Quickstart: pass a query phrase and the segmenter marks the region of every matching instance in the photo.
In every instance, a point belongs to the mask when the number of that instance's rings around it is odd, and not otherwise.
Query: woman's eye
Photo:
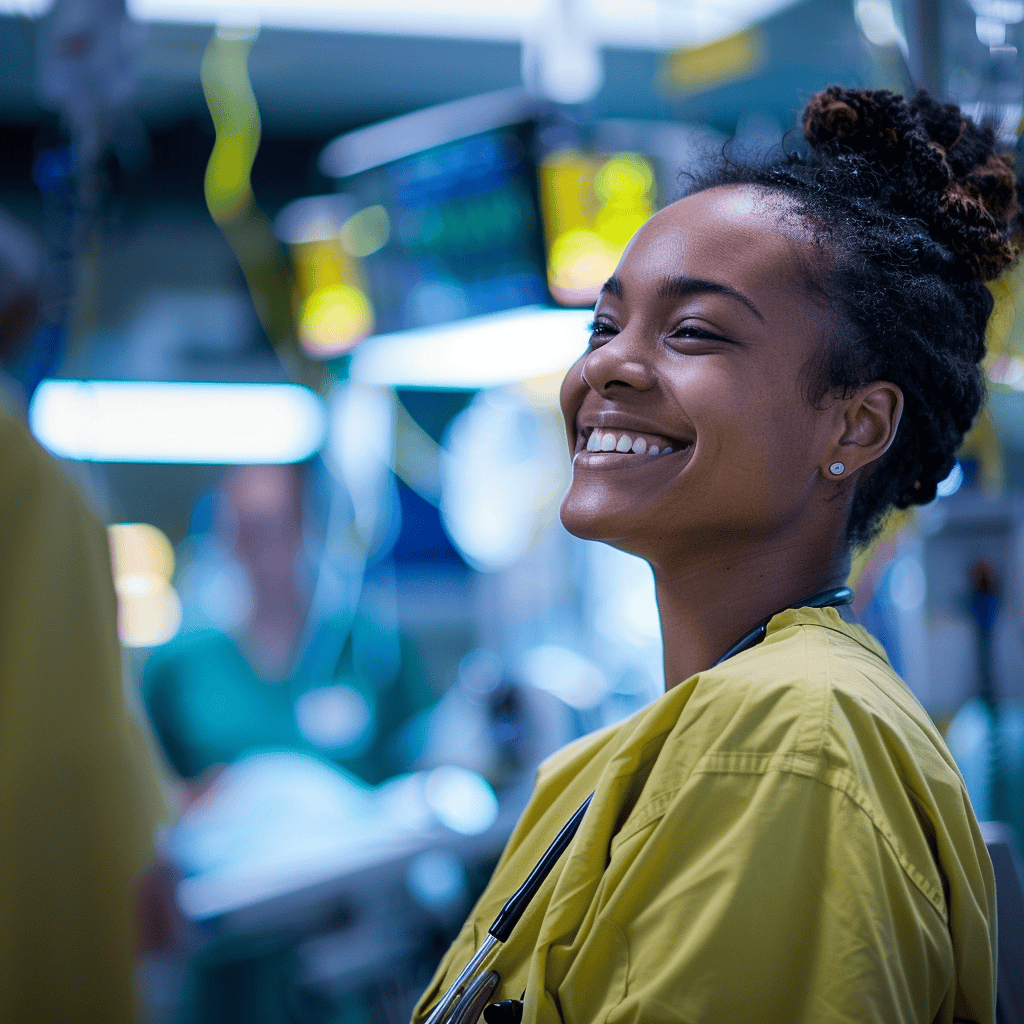
[[[592,347],[595,343],[607,340],[612,337],[617,333],[616,328],[610,322],[603,320],[595,320],[589,325],[590,341]]]
[[[676,328],[668,337],[675,339],[707,341],[724,341],[728,340],[719,335],[693,324],[685,324]]]

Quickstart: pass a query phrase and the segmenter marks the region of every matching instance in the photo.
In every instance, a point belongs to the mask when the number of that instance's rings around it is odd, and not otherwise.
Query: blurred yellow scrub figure
[[[137,950],[134,893],[137,876],[153,852],[153,830],[164,809],[150,752],[124,701],[109,546],[106,531],[59,468],[9,413],[0,406],[0,745],[0,1021],[108,1024],[133,1024],[136,1018],[133,994],[133,967]]]

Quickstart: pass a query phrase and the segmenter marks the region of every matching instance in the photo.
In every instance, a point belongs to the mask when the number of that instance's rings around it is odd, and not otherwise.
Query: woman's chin
[[[571,488],[564,498],[560,508],[560,518],[563,526],[571,534],[581,539],[607,542],[615,546],[630,549],[629,538],[640,531],[641,525],[636,510],[617,507],[604,496],[577,493]]]

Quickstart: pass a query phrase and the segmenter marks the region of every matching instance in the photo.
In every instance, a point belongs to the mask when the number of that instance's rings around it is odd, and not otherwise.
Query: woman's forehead
[[[693,193],[671,204],[660,212],[678,216],[693,216],[699,211],[724,223],[776,232],[788,237],[811,242],[815,234],[806,220],[799,212],[796,202],[785,194],[752,184],[719,186]]]
[[[695,193],[664,208],[641,228],[623,257],[618,276],[656,277],[684,273],[733,285],[786,287],[806,281],[807,266],[820,256],[812,230],[786,197],[749,186],[726,186]]]

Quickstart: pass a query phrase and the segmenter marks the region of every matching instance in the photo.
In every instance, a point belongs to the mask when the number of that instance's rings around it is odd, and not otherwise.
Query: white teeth
[[[634,454],[652,456],[671,454],[676,450],[669,445],[659,449],[659,445],[649,444],[642,436],[632,439],[629,435],[623,434],[618,436],[610,432],[604,432],[594,429],[590,433],[585,446],[586,450],[592,452],[615,452],[624,454],[632,452]]]

